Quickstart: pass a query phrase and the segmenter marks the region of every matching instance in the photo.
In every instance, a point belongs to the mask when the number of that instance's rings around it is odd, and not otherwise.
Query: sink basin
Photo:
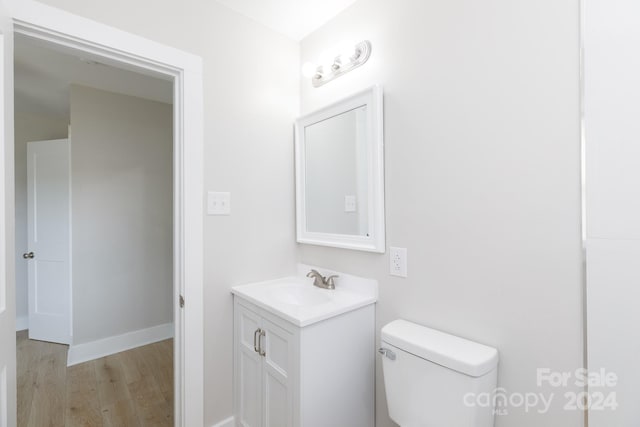
[[[248,303],[252,304],[269,313],[275,315],[300,327],[304,327],[309,325],[365,306],[376,302],[378,285],[376,280],[362,278],[342,273],[338,273],[309,265],[299,264],[297,276],[289,276],[267,281],[234,286],[230,290],[235,296]],[[321,289],[313,285],[313,279],[305,276],[312,269],[317,269],[324,275],[339,274],[335,290]]]
[[[325,303],[331,300],[330,296],[321,290],[308,285],[303,287],[299,285],[286,285],[272,290],[272,297],[286,304],[298,306],[311,306]]]

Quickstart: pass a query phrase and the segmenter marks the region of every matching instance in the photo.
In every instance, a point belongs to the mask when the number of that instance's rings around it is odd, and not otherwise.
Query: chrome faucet
[[[326,277],[322,276],[317,270],[313,269],[305,276],[314,278],[314,282],[313,285],[320,288],[327,289],[335,289],[334,279],[340,276],[333,275]]]

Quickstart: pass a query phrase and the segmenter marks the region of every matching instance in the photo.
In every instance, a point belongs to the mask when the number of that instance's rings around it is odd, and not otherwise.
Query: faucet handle
[[[324,280],[325,284],[329,286],[330,287],[335,288],[334,278],[338,278],[340,276],[338,275],[331,275]]]

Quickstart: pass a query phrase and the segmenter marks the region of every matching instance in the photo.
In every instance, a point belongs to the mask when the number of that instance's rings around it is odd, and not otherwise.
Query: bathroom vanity
[[[374,425],[375,373],[375,305],[377,298],[377,281],[338,273],[335,290],[313,287],[313,280],[304,276],[312,267],[300,265],[300,275],[270,281],[232,287],[234,298],[234,412],[236,425],[250,427],[322,427],[333,426],[370,427]],[[322,274],[336,274],[320,268]]]

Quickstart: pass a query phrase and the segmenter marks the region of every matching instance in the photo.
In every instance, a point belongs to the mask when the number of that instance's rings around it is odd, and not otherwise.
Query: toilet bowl
[[[403,427],[492,427],[494,423],[494,413],[493,396],[497,383],[498,351],[494,348],[403,320],[396,320],[382,327],[382,345],[379,351],[382,355],[384,381],[390,418]]]

